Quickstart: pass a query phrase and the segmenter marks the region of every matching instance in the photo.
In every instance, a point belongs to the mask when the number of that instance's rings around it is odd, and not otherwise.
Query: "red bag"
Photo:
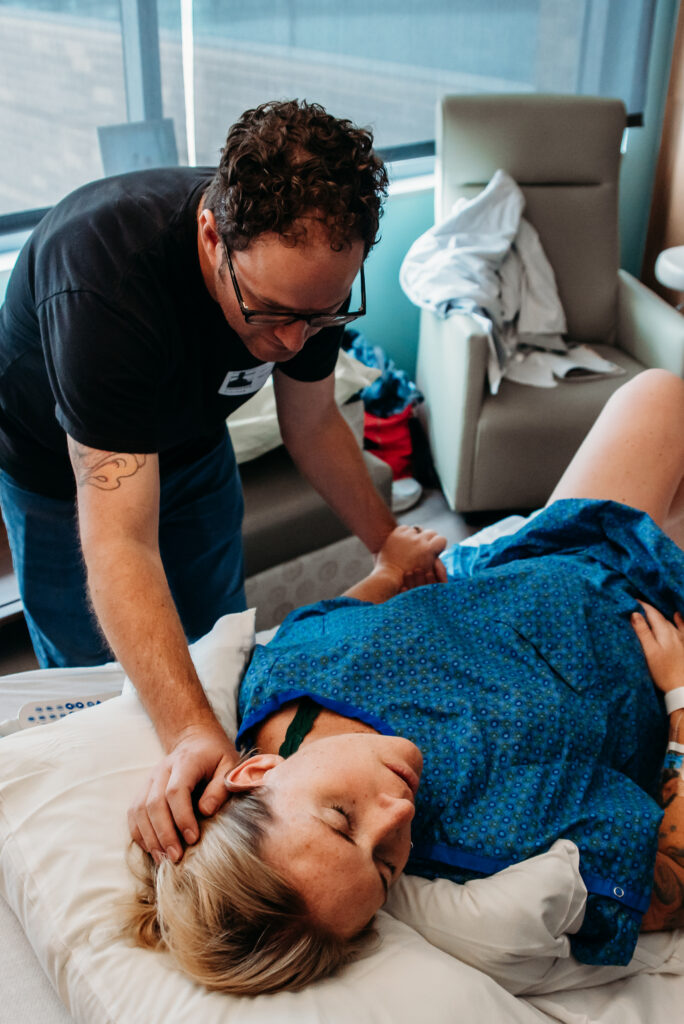
[[[413,414],[413,407],[410,403],[400,413],[384,418],[374,416],[367,412],[364,413],[364,447],[391,466],[394,480],[411,476],[412,444],[409,422]]]

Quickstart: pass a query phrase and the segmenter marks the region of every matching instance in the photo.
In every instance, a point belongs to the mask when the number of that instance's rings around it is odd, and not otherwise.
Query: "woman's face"
[[[261,850],[262,856],[302,894],[317,920],[343,938],[361,931],[386,900],[388,890],[404,868],[410,852],[410,826],[415,812],[414,801],[422,766],[422,755],[417,747],[407,739],[364,733],[349,733],[308,742],[286,761],[276,755],[259,755],[237,767],[228,779],[266,786],[274,819]],[[250,761],[257,762],[250,771]]]

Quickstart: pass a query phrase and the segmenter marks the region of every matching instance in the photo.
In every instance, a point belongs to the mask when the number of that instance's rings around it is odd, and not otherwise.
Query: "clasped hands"
[[[414,526],[403,525],[397,527],[389,534],[375,558],[375,571],[381,572],[394,579],[398,592],[429,584],[446,582],[447,578],[446,568],[438,557],[446,546],[446,539],[435,531]]]

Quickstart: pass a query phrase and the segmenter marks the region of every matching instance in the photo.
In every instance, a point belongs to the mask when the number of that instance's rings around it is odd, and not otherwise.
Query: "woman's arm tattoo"
[[[660,802],[664,812],[658,835],[658,845],[651,902],[642,922],[642,929],[647,931],[679,928],[684,926],[684,746],[682,742],[684,727],[684,713],[679,711],[670,716],[670,738],[661,777]]]
[[[147,456],[143,454],[136,454],[99,451],[88,447],[68,438],[68,447],[71,461],[78,488],[88,484],[103,490],[119,489],[123,478],[133,476],[146,462]]]

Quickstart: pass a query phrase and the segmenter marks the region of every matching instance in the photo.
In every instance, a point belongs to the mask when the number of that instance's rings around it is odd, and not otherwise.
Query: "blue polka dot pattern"
[[[580,867],[590,895],[584,926],[571,940],[576,957],[588,963],[627,963],[632,955],[641,917],[650,899],[660,811],[653,798],[665,744],[667,720],[628,619],[641,596],[671,616],[681,599],[684,557],[645,514],[611,502],[558,501],[516,534],[483,548],[456,548],[445,557],[451,582],[407,592],[377,607],[344,598],[312,605],[289,616],[271,645],[257,650],[240,691],[241,738],[280,705],[305,693],[332,709],[366,721],[382,732],[407,736],[423,750],[424,766],[413,828],[414,848],[409,872],[463,882],[547,849],[559,836],[573,840],[580,850]]]

